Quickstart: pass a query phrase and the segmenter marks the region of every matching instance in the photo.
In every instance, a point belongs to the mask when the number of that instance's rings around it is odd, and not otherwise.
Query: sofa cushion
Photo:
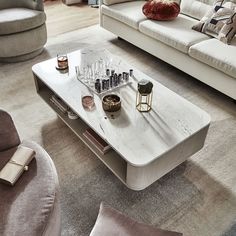
[[[6,9],[0,10],[0,35],[4,35],[25,31],[35,28],[41,25],[45,22],[46,18],[46,16],[44,12],[40,11],[32,10],[24,8],[8,8],[10,9]]]
[[[235,24],[233,20],[235,11],[234,9],[236,5],[234,6],[229,7],[225,6],[226,4],[223,5],[223,0],[217,0],[212,7],[200,21],[195,25],[191,28],[197,31],[201,32],[213,37],[218,38],[226,43],[230,43],[235,34],[235,33],[234,29],[232,32],[232,29],[236,28],[234,25]],[[222,37],[219,37],[219,33],[220,33],[222,29],[228,22],[231,24],[229,25],[227,24],[230,27],[226,27],[228,28],[223,31],[226,33],[221,33]],[[227,35],[231,30],[231,34]]]
[[[236,62],[235,58],[236,52],[236,38],[234,38],[230,45],[227,45],[223,43],[216,39],[212,39],[201,42],[190,47],[189,54],[190,56],[223,72],[226,74],[236,78]]]
[[[133,28],[138,29],[139,23],[140,22],[146,20],[146,18],[142,12],[142,6],[144,5],[145,1],[132,1],[134,2],[129,2],[118,4],[112,5],[110,6],[102,5],[101,9],[102,13],[103,14],[115,19],[123,23],[128,25]]]
[[[224,25],[219,33],[218,38],[221,41],[227,44],[230,44],[232,40],[236,33],[236,12],[232,14],[232,15]]]
[[[118,211],[108,206],[106,206],[102,203],[101,203],[98,217],[97,218],[95,225],[91,233],[90,232],[90,236],[181,236],[184,234],[180,233],[159,229],[150,225],[142,223],[137,222],[129,217],[124,215]]]
[[[181,13],[185,14],[186,15],[190,16],[197,19],[201,19],[211,8],[211,7],[215,1],[216,0],[204,0],[206,1],[198,0],[181,0]]]
[[[155,21],[147,20],[140,23],[139,28],[141,32],[166,44],[173,47],[178,50],[185,53],[188,53],[189,47],[196,43],[200,42],[204,40],[209,39],[209,37],[193,30],[190,28],[198,21],[183,15],[181,14],[173,21],[157,22]]]

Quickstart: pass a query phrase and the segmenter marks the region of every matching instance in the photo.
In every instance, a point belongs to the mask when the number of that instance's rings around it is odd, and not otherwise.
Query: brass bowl
[[[119,96],[114,94],[109,94],[105,96],[104,96],[102,100],[102,104],[104,111],[109,112],[115,112],[121,109],[121,100]]]

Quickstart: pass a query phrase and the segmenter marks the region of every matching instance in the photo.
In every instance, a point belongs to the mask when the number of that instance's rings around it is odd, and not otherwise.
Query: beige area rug
[[[41,144],[51,156],[55,163],[59,175],[61,190],[62,220],[62,236],[77,235],[81,236],[88,235],[94,224],[98,211],[100,202],[104,201],[114,207],[137,220],[151,224],[161,228],[183,232],[185,236],[223,236],[236,235],[236,106],[231,99],[178,70],[124,41],[118,39],[110,33],[96,26],[58,36],[49,39],[44,52],[39,56],[31,61],[14,64],[0,64],[0,106],[11,113],[19,130],[21,137],[25,139],[31,139]],[[204,148],[181,165],[143,191],[137,192],[127,189],[96,157],[57,117],[55,113],[39,98],[35,91],[31,68],[33,64],[55,56],[59,52],[68,52],[91,45],[99,47],[105,47],[113,53],[120,56],[147,74],[206,111],[211,115],[212,121]]]

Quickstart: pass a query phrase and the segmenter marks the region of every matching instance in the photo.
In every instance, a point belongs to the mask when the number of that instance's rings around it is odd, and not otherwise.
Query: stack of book
[[[65,114],[66,113],[67,113],[68,108],[67,106],[62,99],[61,99],[57,96],[56,95],[52,95],[50,99],[50,100],[59,110]]]
[[[83,134],[99,151],[103,154],[107,153],[111,148],[111,146],[104,140],[94,131],[90,128],[88,128]]]

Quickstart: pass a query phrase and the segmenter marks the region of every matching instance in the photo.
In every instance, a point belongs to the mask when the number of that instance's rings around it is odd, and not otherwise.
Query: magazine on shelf
[[[68,108],[66,104],[64,103],[62,99],[61,99],[57,96],[56,95],[52,95],[50,99],[50,100],[61,112],[66,113],[67,113]]]
[[[83,134],[99,151],[103,154],[107,153],[111,148],[111,146],[103,139],[94,131],[90,128],[88,128]]]

